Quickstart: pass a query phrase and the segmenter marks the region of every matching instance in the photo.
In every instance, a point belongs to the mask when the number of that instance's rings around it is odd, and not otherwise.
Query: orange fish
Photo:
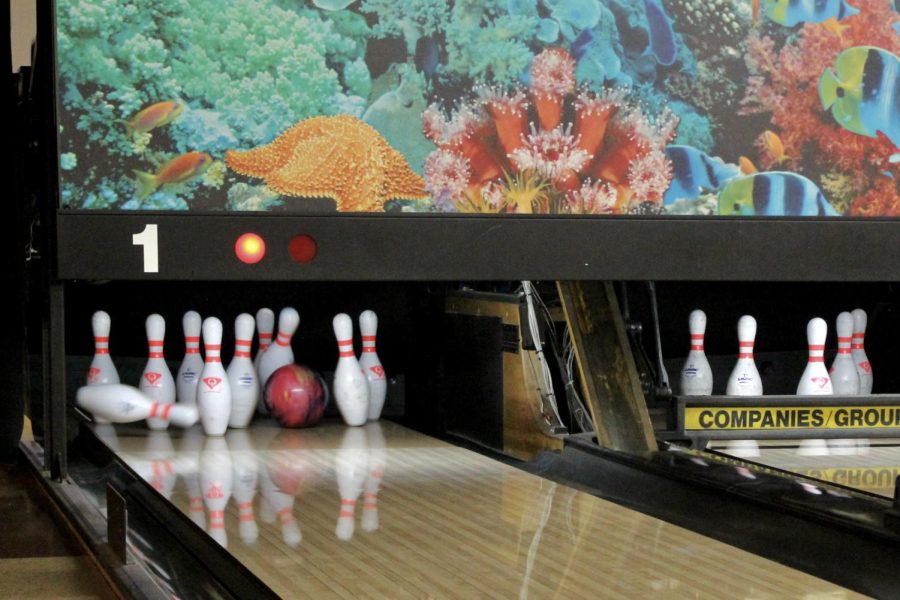
[[[757,172],[757,169],[753,162],[748,158],[744,156],[740,156],[738,162],[740,170],[744,175],[752,174]]]
[[[767,130],[762,134],[765,148],[776,164],[783,162],[789,158],[785,153],[785,149],[782,141],[779,136],[770,130]]]
[[[752,23],[755,27],[759,20],[760,4],[760,0],[752,0]]]
[[[143,199],[150,195],[159,187],[166,184],[183,183],[203,173],[213,161],[212,157],[206,152],[189,152],[175,158],[162,165],[156,174],[152,174],[136,170],[134,172],[137,178],[138,195],[139,199]]]
[[[828,31],[838,36],[841,43],[843,43],[843,31],[849,28],[849,25],[841,24],[836,17],[832,17],[820,23]]]
[[[126,121],[126,125],[131,133],[137,132],[144,133],[173,122],[180,114],[183,108],[181,103],[173,101],[163,101],[151,105],[143,109],[134,115],[130,120]]]

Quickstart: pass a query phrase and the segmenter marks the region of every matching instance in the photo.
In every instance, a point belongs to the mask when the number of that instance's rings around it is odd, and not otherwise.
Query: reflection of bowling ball
[[[316,425],[322,418],[329,399],[327,386],[322,376],[305,366],[290,364],[281,367],[272,373],[265,384],[264,393],[264,402],[274,416],[283,427],[307,427]]]

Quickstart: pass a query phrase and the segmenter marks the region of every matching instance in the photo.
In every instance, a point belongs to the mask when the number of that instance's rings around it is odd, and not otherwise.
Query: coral
[[[70,152],[61,154],[59,159],[60,165],[61,170],[69,170],[74,169],[77,165],[77,155]]]
[[[228,191],[227,196],[226,210],[245,211],[266,211],[284,204],[283,198],[264,185],[260,186],[255,186],[242,182],[238,182],[231,187]]]
[[[497,86],[478,88],[475,96],[462,101],[448,115],[436,104],[422,112],[423,133],[438,146],[428,163],[449,164],[451,154],[466,161],[468,175],[465,197],[460,197],[462,182],[456,180],[451,192],[441,194],[440,203],[453,203],[453,210],[502,210],[508,212],[570,212],[579,208],[591,212],[627,212],[634,208],[633,204],[652,204],[657,212],[671,177],[671,165],[661,150],[673,136],[679,119],[665,107],[652,118],[620,88],[605,88],[597,92],[573,87],[574,63],[563,49],[553,48],[541,52],[532,65],[531,88],[506,90]],[[443,171],[427,168],[425,176],[428,189],[446,191],[448,187]],[[572,116],[572,122],[561,121],[566,114]],[[464,172],[458,168],[453,173],[460,176]]]
[[[900,19],[893,11],[889,0],[872,0],[866,4],[866,10],[841,20],[846,27],[839,36],[821,24],[806,24],[780,48],[771,37],[757,34],[748,37],[745,59],[751,74],[741,105],[742,114],[771,114],[771,122],[783,143],[789,166],[813,179],[835,171],[853,178],[852,188],[864,190],[876,185],[883,187],[881,172],[887,171],[900,178],[898,165],[890,162],[890,157],[898,150],[886,137],[870,138],[849,132],[836,124],[830,113],[822,108],[817,92],[819,78],[826,68],[832,68],[836,57],[843,49],[857,45],[877,46],[900,54],[900,38],[891,26]],[[874,207],[891,205],[885,202],[873,201],[880,193],[873,189],[871,194],[863,190],[851,207],[851,214],[870,210]],[[764,170],[773,166],[771,159],[763,155],[757,164]],[[864,202],[864,208],[856,208],[858,202]]]
[[[371,74],[364,60],[359,58],[353,61],[345,63],[343,70],[343,77],[345,88],[350,94],[366,98],[368,97],[371,90],[372,84]]]
[[[338,211],[379,211],[384,209],[385,201],[393,199],[415,199],[427,196],[422,180],[410,168],[403,156],[389,145],[375,129],[356,118],[346,115],[330,117],[320,116],[299,122],[269,144],[247,151],[230,151],[225,155],[228,166],[240,174],[264,178],[268,186],[278,193],[303,198],[327,197],[336,200]]]
[[[458,154],[445,150],[437,150],[429,155],[425,162],[424,170],[427,183],[426,188],[439,202],[448,201],[457,201],[461,199],[466,191],[471,173],[470,165],[468,159]]]
[[[448,18],[448,3],[443,0],[407,0],[400,2],[393,0],[364,0],[360,8],[361,13],[377,15],[377,21],[373,28],[373,32],[376,37],[398,36],[405,40],[408,55],[415,55],[417,43],[420,38],[430,35],[434,32],[442,30]]]
[[[890,216],[895,217],[900,216],[900,187],[896,178],[884,176],[877,178],[868,190],[852,201],[849,214],[853,216]]]

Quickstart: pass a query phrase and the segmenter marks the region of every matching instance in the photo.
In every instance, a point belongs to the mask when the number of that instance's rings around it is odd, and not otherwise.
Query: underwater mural
[[[55,0],[61,207],[73,209],[330,212],[376,212],[586,215],[900,216],[900,13],[892,0],[399,0]]]

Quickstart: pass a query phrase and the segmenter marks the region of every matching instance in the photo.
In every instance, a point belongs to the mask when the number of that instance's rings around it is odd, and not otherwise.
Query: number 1
[[[158,259],[159,257],[158,250],[157,224],[147,224],[142,232],[138,234],[133,234],[132,239],[133,245],[143,246],[143,269],[145,273],[158,273]]]

